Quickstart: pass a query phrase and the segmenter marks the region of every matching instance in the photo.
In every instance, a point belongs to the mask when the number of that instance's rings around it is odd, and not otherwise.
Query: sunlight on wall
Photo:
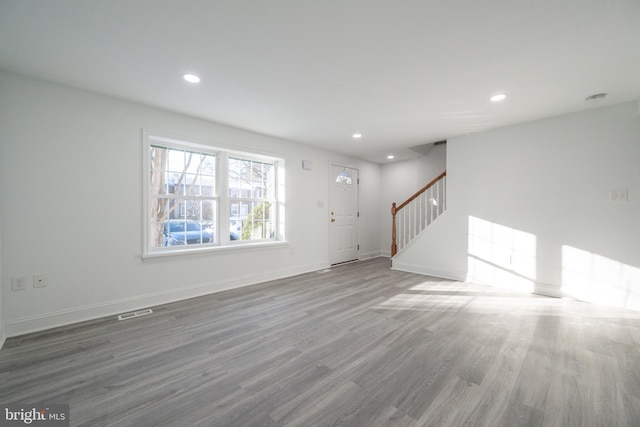
[[[640,310],[640,268],[625,264],[615,260],[567,245],[562,246],[562,292],[574,298],[590,302],[636,310]]]
[[[467,281],[482,283],[507,289],[529,292],[533,292],[536,276],[536,239],[535,235],[478,218],[469,216],[468,266]]]

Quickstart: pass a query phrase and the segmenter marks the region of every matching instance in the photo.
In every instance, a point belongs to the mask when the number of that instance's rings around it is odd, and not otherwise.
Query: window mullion
[[[218,165],[217,169],[218,173],[217,178],[218,186],[219,206],[217,226],[217,241],[222,245],[229,244],[230,240],[229,229],[230,231],[229,214],[230,210],[229,193],[229,177],[228,156],[226,152],[220,152],[218,156]]]

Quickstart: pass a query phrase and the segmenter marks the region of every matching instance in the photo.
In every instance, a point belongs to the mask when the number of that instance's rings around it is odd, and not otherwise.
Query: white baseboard
[[[422,265],[418,265],[406,263],[403,263],[393,260],[391,269],[396,270],[425,275],[446,279],[458,281],[466,281],[466,272],[454,272],[442,270],[433,267]]]
[[[537,283],[537,281],[534,285],[534,293],[536,294],[560,298],[563,297],[570,297],[562,291],[561,286],[542,283]]]
[[[3,347],[6,340],[5,329],[4,325],[0,320],[0,349],[1,351]]]
[[[359,256],[359,260],[364,260],[376,258],[383,256],[380,251],[371,251],[373,252],[360,253]]]
[[[79,307],[6,321],[5,326],[6,337],[12,337],[94,319],[116,315],[122,313],[160,305],[214,293],[301,274],[319,270],[329,268],[329,261],[321,263],[305,265],[294,268],[262,273],[258,275],[249,275],[221,281],[211,282],[150,294]]]

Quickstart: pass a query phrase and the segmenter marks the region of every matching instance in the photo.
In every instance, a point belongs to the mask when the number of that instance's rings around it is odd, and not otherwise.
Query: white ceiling
[[[640,99],[640,0],[155,0],[0,0],[0,69],[23,74],[126,99],[382,163],[391,152],[399,160],[418,155],[410,147],[506,125],[592,108],[583,99],[600,91],[610,94],[598,107]],[[203,80],[197,87],[181,80],[184,72],[197,73]],[[490,103],[489,96],[504,91],[509,97],[501,103]],[[350,138],[355,131],[364,134],[360,141]]]

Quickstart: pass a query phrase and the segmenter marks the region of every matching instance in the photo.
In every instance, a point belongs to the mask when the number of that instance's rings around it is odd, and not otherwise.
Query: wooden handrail
[[[396,211],[398,211],[405,207],[407,205],[421,194],[423,193],[431,187],[438,181],[444,177],[446,176],[446,171],[442,172],[442,173],[427,184],[404,202],[397,207]]]
[[[391,213],[392,215],[392,233],[391,254],[392,258],[397,253],[396,230],[396,213],[406,206],[435,184],[440,180],[446,176],[446,170],[435,178],[398,206],[396,206],[396,202],[392,203]]]

